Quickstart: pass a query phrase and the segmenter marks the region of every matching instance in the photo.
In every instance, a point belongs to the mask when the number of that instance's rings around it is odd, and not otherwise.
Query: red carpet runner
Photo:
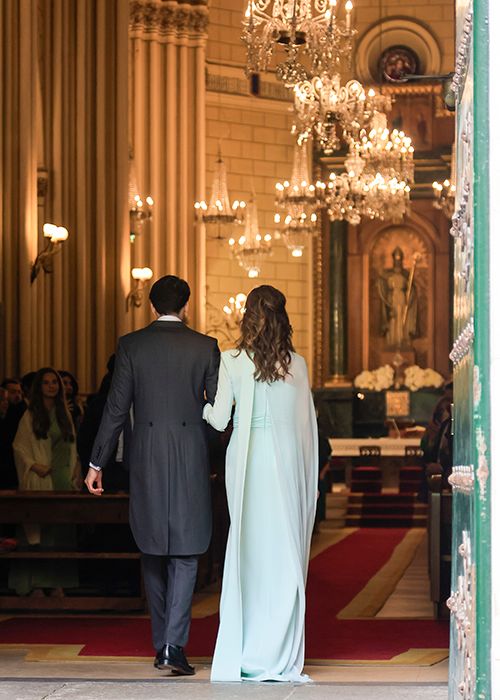
[[[403,529],[364,529],[355,532],[317,556],[311,562],[307,593],[308,603],[306,619],[306,657],[310,659],[339,660],[388,660],[413,648],[422,649],[446,649],[448,645],[448,623],[429,620],[388,620],[384,619],[338,620],[336,616],[354,597],[389,559],[394,549],[407,532]],[[125,618],[27,617],[6,619],[0,623],[0,644],[22,644],[85,645],[79,656],[147,657],[152,655],[149,621],[143,618]],[[219,616],[215,615],[193,621],[188,653],[192,657],[210,657],[213,652]]]

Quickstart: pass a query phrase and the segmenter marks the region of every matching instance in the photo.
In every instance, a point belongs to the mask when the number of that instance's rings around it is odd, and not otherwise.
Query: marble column
[[[155,201],[152,221],[147,223],[134,244],[134,265],[152,267],[155,278],[167,274],[175,274],[186,278],[192,289],[190,322],[202,331],[204,326],[205,263],[204,233],[195,223],[193,203],[204,196],[205,182],[205,51],[208,10],[205,3],[188,4],[182,1],[135,0],[131,3],[130,24],[130,71],[131,111],[130,144],[137,176],[137,185],[142,196],[151,195]],[[134,326],[144,325],[151,318],[147,304],[132,311]]]
[[[125,311],[125,299],[130,287],[130,247],[128,237],[128,131],[127,118],[128,96],[128,0],[90,3],[85,0],[40,0],[41,86],[43,117],[44,162],[49,172],[44,219],[69,228],[69,238],[55,259],[53,275],[42,275],[35,281],[36,293],[45,299],[41,313],[48,334],[44,350],[48,363],[75,372],[84,391],[95,390],[108,358],[116,346],[117,337],[132,328]]]
[[[0,128],[0,357],[0,372],[4,375],[27,371],[37,359],[36,339],[31,331],[36,313],[36,299],[30,286],[30,264],[36,255],[38,234],[37,225],[37,111],[38,67],[37,0],[3,0],[0,6],[0,109],[2,116]]]
[[[0,107],[3,118],[0,127],[0,374],[21,374],[47,364],[76,373],[83,391],[94,391],[118,336],[132,327],[124,309],[130,276],[127,197],[128,169],[128,44],[129,0],[93,3],[86,0],[4,0],[0,5]],[[70,236],[53,260],[53,274],[40,273],[30,285],[30,268],[38,252],[46,245],[41,228],[46,221],[67,227]]]
[[[330,245],[329,249],[330,257],[329,264],[330,274],[329,286],[330,298],[330,316],[329,363],[330,383],[345,383],[347,379],[347,248],[348,223],[343,221],[337,221],[330,224]]]

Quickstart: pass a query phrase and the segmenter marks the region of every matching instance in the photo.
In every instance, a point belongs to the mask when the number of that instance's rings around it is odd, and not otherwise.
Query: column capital
[[[130,20],[129,25],[131,33],[147,34],[165,37],[171,35],[196,37],[205,36],[208,25],[208,8],[205,2],[196,4],[171,0],[164,2],[160,0],[130,0]]]

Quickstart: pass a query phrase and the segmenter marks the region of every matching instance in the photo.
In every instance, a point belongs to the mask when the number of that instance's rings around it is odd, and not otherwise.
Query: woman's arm
[[[30,470],[36,473],[39,477],[43,478],[49,475],[51,470],[50,465],[39,464],[39,456],[35,450],[36,438],[33,432],[32,423],[32,417],[29,411],[26,411],[21,419],[13,444],[13,449],[18,476],[19,484],[23,484],[27,474]]]
[[[229,372],[226,363],[226,359],[222,355],[219,372],[217,391],[214,404],[206,404],[203,411],[203,418],[218,431],[223,432],[227,426],[231,417],[234,396]]]

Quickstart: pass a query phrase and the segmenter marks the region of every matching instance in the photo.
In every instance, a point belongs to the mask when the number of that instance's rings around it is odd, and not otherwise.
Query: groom
[[[184,280],[169,274],[155,282],[151,289],[150,299],[156,319],[150,326],[119,338],[114,375],[100,427],[94,444],[88,473],[85,482],[91,494],[102,495],[102,473],[133,408],[133,433],[129,450],[130,480],[130,526],[142,555],[143,575],[151,616],[153,643],[157,652],[154,664],[159,669],[170,669],[177,674],[194,675],[194,669],[187,661],[183,649],[188,639],[191,616],[191,603],[197,574],[198,556],[208,549],[211,535],[211,509],[207,438],[201,411],[206,401],[213,403],[216,392],[220,354],[216,340],[191,330],[185,324],[190,288]]]

